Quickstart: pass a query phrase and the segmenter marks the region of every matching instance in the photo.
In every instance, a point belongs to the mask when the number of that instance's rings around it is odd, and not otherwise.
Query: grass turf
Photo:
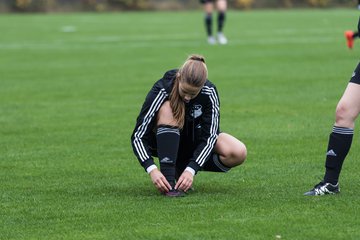
[[[342,193],[336,196],[306,197],[301,195],[321,179],[328,137],[333,125],[335,108],[358,61],[359,43],[355,42],[355,48],[352,52],[346,48],[343,33],[345,29],[355,29],[359,12],[354,10],[336,9],[330,10],[229,11],[225,31],[230,43],[225,46],[210,46],[206,44],[201,12],[159,12],[88,14],[0,15],[0,158],[0,239],[359,239],[359,190],[358,175],[359,141],[356,133],[351,151],[344,165],[341,180]],[[245,164],[226,174],[199,173],[194,184],[196,191],[181,199],[169,199],[159,195],[132,153],[129,138],[145,95],[152,85],[166,70],[180,66],[190,53],[202,53],[206,58],[209,70],[209,79],[217,85],[221,99],[221,130],[239,137],[248,146],[248,158]]]

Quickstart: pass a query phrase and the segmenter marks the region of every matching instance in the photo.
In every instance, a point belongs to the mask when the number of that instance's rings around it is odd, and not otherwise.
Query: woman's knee
[[[354,108],[353,110],[350,105],[345,102],[341,101],[340,101],[336,109],[336,125],[340,127],[352,127],[357,116],[357,113]]]
[[[238,163],[241,164],[246,160],[247,154],[247,149],[244,143],[243,143],[239,141],[238,145],[240,145],[235,149],[233,150],[232,157],[237,160]]]
[[[247,156],[247,149],[244,143],[241,142],[241,141],[234,137],[230,135],[225,133],[221,133],[219,136],[218,141],[215,147],[215,151],[221,156],[224,164],[230,167],[233,167],[242,164],[245,160]]]
[[[246,159],[247,155],[247,150],[245,145],[240,142],[236,148],[233,148],[227,152],[222,160],[223,164],[229,167],[235,167],[239,165],[243,164]]]
[[[157,125],[165,125],[176,126],[176,121],[174,118],[174,117],[171,106],[169,101],[165,101],[160,108],[157,114]]]

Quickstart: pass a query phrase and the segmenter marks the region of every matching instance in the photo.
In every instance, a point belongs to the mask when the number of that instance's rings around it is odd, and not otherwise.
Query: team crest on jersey
[[[198,104],[194,104],[192,108],[192,110],[190,114],[193,118],[197,118],[202,115],[202,106]]]

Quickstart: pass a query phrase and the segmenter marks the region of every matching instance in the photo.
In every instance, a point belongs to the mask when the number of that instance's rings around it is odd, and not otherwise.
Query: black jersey
[[[191,167],[196,172],[201,168],[208,159],[214,148],[219,132],[219,126],[220,114],[219,110],[220,104],[218,94],[215,86],[207,79],[205,84],[198,95],[193,99],[189,103],[185,104],[185,122],[184,127],[181,131],[181,135],[188,137],[189,141],[196,145],[189,161],[188,167]],[[147,95],[139,115],[137,118],[136,125],[131,138],[133,150],[139,161],[145,170],[150,166],[154,164],[150,142],[154,139],[156,124],[156,115],[161,106],[165,101],[169,100],[169,96],[173,87],[176,74],[178,70],[174,69],[166,72],[162,78],[155,83]],[[195,127],[198,132],[200,129],[200,137],[195,141],[194,137]]]

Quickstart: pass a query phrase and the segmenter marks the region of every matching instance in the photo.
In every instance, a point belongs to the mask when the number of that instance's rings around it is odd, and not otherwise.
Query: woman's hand
[[[193,174],[190,172],[186,170],[185,170],[180,177],[177,182],[175,186],[175,189],[180,190],[185,192],[188,191],[189,188],[191,188],[193,181]]]
[[[164,175],[156,168],[150,172],[150,176],[153,183],[158,190],[163,193],[169,192],[172,188],[168,181],[166,179]]]

